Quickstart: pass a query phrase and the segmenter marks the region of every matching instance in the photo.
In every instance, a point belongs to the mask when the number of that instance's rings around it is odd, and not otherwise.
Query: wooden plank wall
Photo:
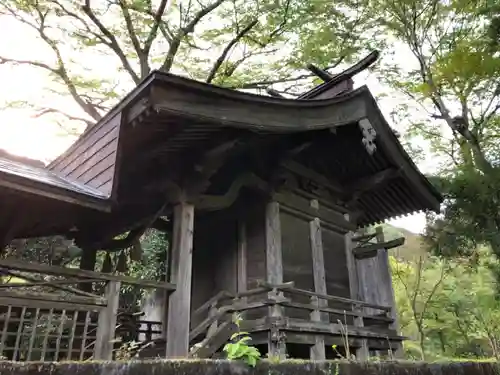
[[[265,219],[265,201],[254,196],[254,201],[247,200],[253,203],[248,209],[243,216],[246,225],[247,255],[246,269],[247,273],[247,289],[253,289],[257,287],[260,280],[266,280],[266,258]],[[267,314],[267,309],[258,309],[249,311],[245,315],[247,319],[255,319],[263,317]],[[263,298],[262,296],[248,297],[249,302]]]
[[[257,287],[257,281],[266,279],[266,264],[265,241],[265,229],[264,222],[265,216],[264,203],[260,204],[256,204],[253,210],[247,212],[246,223],[247,249],[247,288],[252,289]]]
[[[237,282],[238,278],[237,269],[237,248],[238,234],[237,221],[231,216],[231,212],[220,211],[204,215],[203,219],[195,221],[193,256],[192,291],[191,311],[195,310],[219,292],[225,290],[233,293],[237,293]],[[192,326],[197,325],[204,317],[200,317],[200,321],[193,321]]]
[[[211,247],[209,234],[211,229],[206,227],[206,221],[202,221],[195,219],[194,232],[192,285],[191,298],[191,310],[192,312],[202,305],[214,295],[218,292],[215,288],[215,275],[214,268],[216,264],[214,260],[218,255],[211,254]],[[207,316],[194,317],[191,323],[192,328],[197,325]]]
[[[238,223],[236,219],[225,218],[227,219],[217,221],[217,230],[212,233],[213,242],[212,243],[210,255],[215,265],[215,291],[226,290],[232,293],[237,293],[237,282],[238,278],[237,271],[237,257],[238,253],[237,249],[238,239]]]
[[[392,306],[392,296],[390,292],[391,284],[389,284],[390,280],[390,274],[389,274],[383,259],[386,254],[386,249],[381,249],[377,251],[377,255],[373,257],[362,259],[357,259],[356,263],[359,281],[359,294],[363,301],[374,304],[384,306]],[[365,313],[375,315],[382,313],[378,310],[365,308]],[[384,275],[389,275],[389,278],[385,278]]]
[[[76,144],[70,147],[67,152],[53,162],[48,168],[62,176],[94,188],[110,196],[112,192],[116,161],[121,118],[121,113],[119,113],[105,123],[101,124],[90,132],[83,140],[79,140]]]
[[[386,249],[380,248],[372,257],[356,260],[356,264],[359,282],[359,294],[363,301],[382,306],[389,306],[393,308],[393,317],[395,321],[394,327],[397,327],[397,314],[395,311],[395,304],[393,286],[388,253]],[[377,242],[384,242],[384,236],[381,226],[377,230]],[[380,314],[380,310],[365,308],[366,313],[375,315]]]
[[[315,291],[314,284],[312,254],[310,243],[310,233],[309,222],[285,212],[280,212],[282,236],[282,243],[283,265],[284,274],[283,281],[285,282],[294,281],[296,288],[312,291]],[[304,310],[292,309],[286,309],[286,315],[294,318],[309,319],[309,312]],[[309,304],[311,299],[307,296],[299,296],[293,295],[294,302]]]
[[[327,289],[327,294],[347,298],[351,298],[349,288],[349,277],[347,267],[347,261],[344,246],[344,235],[322,227],[322,236],[324,252],[325,270]]]
[[[315,291],[312,251],[311,244],[311,223],[317,222],[316,226],[320,228],[320,237],[323,254],[326,286],[326,294],[341,297],[350,298],[349,279],[345,249],[344,236],[350,225],[341,213],[328,206],[317,201],[308,199],[296,193],[284,191],[277,195],[282,208],[281,215],[284,273],[284,282],[294,281],[297,288]],[[294,317],[308,319],[308,313],[287,309],[286,314]],[[329,307],[350,310],[350,306],[335,302],[330,302]],[[298,297],[294,295],[294,300],[302,303],[310,303],[309,298],[297,301]],[[331,316],[335,324],[338,317]],[[323,197],[323,203],[327,200]]]

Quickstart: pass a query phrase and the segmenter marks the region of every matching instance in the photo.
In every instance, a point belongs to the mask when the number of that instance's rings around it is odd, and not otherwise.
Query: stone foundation
[[[363,363],[330,362],[288,361],[277,364],[262,361],[255,368],[251,368],[240,362],[216,361],[194,361],[143,361],[121,362],[84,362],[48,363],[22,363],[0,362],[0,375],[7,375],[165,375],[500,375],[500,364],[492,362],[445,363],[387,362],[377,363],[373,362]]]

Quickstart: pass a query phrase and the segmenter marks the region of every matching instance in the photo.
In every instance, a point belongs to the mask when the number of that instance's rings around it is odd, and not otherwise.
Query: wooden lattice
[[[18,361],[36,361],[84,360],[92,358],[96,337],[98,312],[104,307],[97,306],[72,304],[60,302],[49,302],[32,299],[23,300],[10,296],[8,305],[4,304],[0,316],[0,355],[3,359]],[[1,300],[8,297],[6,292],[1,292]]]

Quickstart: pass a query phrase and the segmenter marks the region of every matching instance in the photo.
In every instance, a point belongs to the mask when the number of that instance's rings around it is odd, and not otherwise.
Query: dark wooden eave
[[[163,73],[155,72],[150,75],[152,84],[149,99],[149,109],[143,100],[131,108],[128,121],[140,120],[142,115],[149,110],[164,116],[173,115],[187,119],[207,122],[206,128],[218,128],[225,127],[246,129],[254,132],[286,134],[307,132],[335,128],[350,124],[354,124],[363,119],[367,118],[377,133],[377,140],[394,163],[412,183],[415,189],[425,196],[429,203],[426,208],[437,209],[442,198],[426,178],[422,175],[401,144],[384,118],[374,98],[366,86],[334,98],[308,101],[301,101],[267,97],[229,90]]]
[[[193,169],[211,147],[216,148],[225,142],[237,140],[241,144],[252,142],[252,138],[257,138],[254,148],[260,148],[263,152],[268,145],[274,151],[275,140],[291,137],[307,140],[310,134],[338,129],[337,142],[344,143],[343,128],[354,134],[361,119],[369,119],[377,133],[377,143],[382,153],[371,159],[361,147],[356,148],[357,155],[367,159],[363,171],[358,171],[364,180],[354,175],[351,183],[373,182],[368,186],[358,186],[361,208],[366,211],[365,217],[360,220],[360,225],[381,221],[391,217],[428,209],[438,209],[441,198],[415,166],[401,146],[381,114],[375,101],[366,86],[338,97],[321,100],[288,100],[244,93],[213,86],[168,74],[153,72],[143,86],[137,89],[136,100],[128,99],[128,107],[117,107],[122,113],[126,127],[122,136],[122,172],[117,183],[121,186],[132,180],[132,174],[126,175],[134,163],[137,170],[145,170],[156,161],[157,169],[152,168],[139,179],[143,186],[153,182],[153,174],[162,173],[168,181],[168,173],[175,169],[176,163],[181,163],[183,171]],[[377,183],[377,177],[391,177],[393,168],[401,183],[391,189],[400,189],[386,203],[385,207],[380,207],[380,198],[372,197],[365,192],[383,186]],[[128,195],[132,196],[133,189],[128,192],[118,188],[118,202]],[[139,145],[149,137],[147,148]],[[394,200],[400,200],[399,206],[395,208]],[[198,152],[198,158],[189,159]],[[361,145],[356,137],[355,146]],[[282,154],[295,152],[291,149]],[[386,194],[381,189],[377,193]],[[296,148],[301,150],[300,143]]]

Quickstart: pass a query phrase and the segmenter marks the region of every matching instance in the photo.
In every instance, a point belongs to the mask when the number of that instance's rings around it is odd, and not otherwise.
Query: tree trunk
[[[443,332],[441,331],[438,332],[438,338],[439,336],[440,343],[442,354],[445,354],[446,350],[446,344]]]
[[[425,336],[423,330],[422,321],[418,322],[418,320],[416,323],[419,334],[419,343],[421,351],[421,360],[424,361],[425,361],[426,358],[425,353]]]

